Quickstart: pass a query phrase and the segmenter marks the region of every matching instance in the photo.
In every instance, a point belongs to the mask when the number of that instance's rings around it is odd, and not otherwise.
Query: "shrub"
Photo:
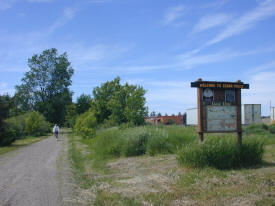
[[[247,167],[255,165],[261,162],[264,151],[264,147],[262,142],[255,138],[250,138],[244,139],[242,146],[237,146],[234,138],[224,138],[214,137],[206,140],[202,143],[198,144],[193,143],[186,146],[178,153],[178,160],[180,164],[182,164],[193,167],[203,167],[207,166],[214,167],[220,169],[226,169],[243,167]]]
[[[134,124],[130,122],[126,123],[124,123],[119,125],[119,129],[124,130],[129,128],[134,127]]]
[[[96,118],[94,114],[91,110],[88,111],[82,114],[77,117],[76,122],[74,128],[75,132],[83,138],[87,139],[89,138],[93,138],[95,135],[95,128],[97,124],[96,122]]]
[[[25,133],[28,135],[39,136],[47,134],[50,130],[49,124],[46,121],[43,115],[38,112],[34,111],[26,114],[25,123]]]
[[[263,134],[267,132],[268,130],[268,126],[266,124],[262,123],[260,124],[252,124],[248,126],[247,125],[244,129],[245,134]]]
[[[15,141],[15,136],[14,138],[13,133],[10,129],[5,122],[2,122],[0,126],[0,146],[7,146],[11,144],[11,143]]]
[[[170,151],[170,146],[167,140],[168,140],[168,136],[164,129],[162,129],[155,127],[137,127],[133,128],[129,128],[125,130],[122,134],[123,145],[122,146],[122,154],[125,156],[136,156],[146,154],[152,155],[169,153]]]
[[[273,124],[269,126],[269,132],[273,134],[275,134],[275,124]]]
[[[121,131],[118,130],[118,128],[114,127],[115,128],[111,128],[100,131],[98,131],[96,136],[94,140],[93,138],[92,151],[94,151],[94,156],[96,159],[103,160],[109,158],[117,157],[121,156],[122,151],[121,153],[122,146],[121,148],[122,142],[121,135]]]
[[[25,120],[27,116],[28,115],[18,115],[20,116],[16,116],[6,119],[5,121],[9,130],[11,135],[17,139],[19,138],[23,138],[26,134],[25,127]]]
[[[184,145],[189,144],[193,142],[197,141],[198,138],[196,130],[196,127],[190,127],[178,126],[174,125],[176,126],[167,126],[164,128],[166,132],[167,130],[168,136],[168,140],[167,140],[173,153],[177,153]]]
[[[195,128],[188,127],[170,126],[165,126],[157,127],[153,126],[135,127],[131,127],[132,125],[128,124],[124,124],[124,125],[107,129],[102,128],[98,130],[95,137],[91,143],[94,153],[95,158],[100,159],[104,159],[117,157],[122,156],[137,156],[146,154],[151,155],[174,153],[185,144],[192,142],[197,139]]]
[[[236,164],[236,166],[241,167],[247,167],[252,166],[258,164],[262,161],[262,159],[264,152],[264,144],[260,139],[254,138],[247,138],[242,146],[238,151],[238,158]]]
[[[168,119],[167,123],[165,124],[170,125],[175,125],[176,123],[174,119]]]
[[[146,148],[146,153],[150,155],[165,154],[170,153],[171,151],[170,146],[168,142],[168,135],[166,131],[162,129],[156,128],[152,128],[152,129],[147,132],[149,132],[149,136]]]
[[[126,130],[122,135],[123,141],[124,139],[124,143],[122,146],[122,152],[124,156],[135,156],[142,155],[146,153],[146,146],[149,136],[148,132],[147,132],[145,127],[138,127],[134,128],[131,128]]]
[[[7,145],[11,144],[14,140],[21,138],[23,138],[27,135],[37,136],[44,135],[50,131],[50,128],[48,122],[46,122],[44,116],[37,112],[30,112],[23,115],[22,115],[11,117],[7,119],[3,122],[3,126],[5,126],[0,129],[1,130],[0,145]]]

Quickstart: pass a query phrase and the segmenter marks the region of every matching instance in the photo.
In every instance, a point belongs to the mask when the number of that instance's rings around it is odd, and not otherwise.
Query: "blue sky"
[[[190,82],[199,79],[217,81],[235,81],[239,79],[250,84],[250,90],[242,90],[242,103],[262,103],[262,115],[269,115],[269,107],[270,99],[275,107],[275,0],[244,0],[240,1],[226,0],[91,0],[0,0],[0,93],[14,93],[14,86],[19,84],[25,72],[28,71],[27,60],[34,54],[49,48],[57,48],[59,53],[67,52],[69,60],[75,70],[72,87],[75,99],[83,93],[91,94],[94,87],[106,81],[121,76],[121,81],[143,86],[147,91],[146,97],[149,110],[169,114],[183,112],[188,108],[196,107],[196,89],[190,87]]]

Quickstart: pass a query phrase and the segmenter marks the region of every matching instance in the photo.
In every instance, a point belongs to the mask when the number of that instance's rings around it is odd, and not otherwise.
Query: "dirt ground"
[[[176,159],[176,155],[161,155],[153,157],[147,156],[124,158],[115,159],[108,162],[104,171],[98,171],[92,167],[92,162],[85,162],[86,168],[85,176],[87,180],[92,181],[91,186],[84,188],[79,188],[78,194],[80,199],[88,205],[93,205],[96,201],[97,205],[132,205],[133,203],[126,204],[123,199],[128,198],[139,203],[135,205],[153,206],[158,205],[158,206],[205,205],[244,205],[248,206],[257,205],[275,205],[275,161],[274,157],[266,157],[269,162],[260,167],[246,169],[222,171],[213,169],[196,170],[182,167],[179,166]],[[85,144],[81,149],[85,156]],[[273,149],[273,145],[269,148]]]

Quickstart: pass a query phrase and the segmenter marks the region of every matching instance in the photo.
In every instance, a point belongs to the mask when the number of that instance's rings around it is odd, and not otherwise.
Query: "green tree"
[[[145,96],[146,91],[140,86],[132,85],[128,85],[127,83],[122,87],[125,91],[126,95],[126,102],[124,110],[124,115],[126,118],[127,122],[134,123],[132,124],[139,125],[144,124],[144,121],[148,114],[148,110],[146,106],[145,105],[146,101]]]
[[[118,77],[112,81],[104,83],[100,87],[96,87],[93,92],[94,98],[92,102],[92,109],[94,110],[98,123],[102,123],[107,120],[114,122],[115,124],[130,123],[137,125],[143,124],[144,120],[148,113],[147,107],[145,107],[146,100],[144,96],[146,91],[142,87],[134,85],[129,85],[127,82],[124,86],[120,84],[120,78]]]
[[[76,133],[84,138],[90,138],[94,137],[95,133],[95,128],[97,125],[96,117],[95,116],[93,111],[91,110],[89,110],[84,113],[83,113],[76,118],[76,122],[74,126],[74,130]]]
[[[95,113],[96,118],[98,123],[102,123],[109,118],[112,113],[112,112],[109,105],[108,107],[108,105],[111,99],[115,92],[119,91],[120,87],[121,87],[120,82],[120,78],[118,77],[112,81],[108,81],[100,85],[102,86],[99,87],[95,87],[93,91],[93,96],[92,107]]]
[[[81,114],[87,111],[88,111],[91,106],[91,103],[92,99],[90,95],[88,95],[82,94],[81,96],[77,98],[76,106],[76,110],[78,114]]]
[[[27,114],[25,121],[25,131],[27,135],[31,135],[38,136],[45,135],[48,131],[49,133],[49,125],[47,121],[46,123],[44,116],[39,113],[40,112],[35,111]]]
[[[2,146],[11,144],[15,139],[11,133],[12,132],[8,129],[7,124],[5,121],[6,118],[8,118],[12,105],[11,101],[11,97],[8,95],[0,95],[0,145]]]
[[[45,116],[47,120],[51,122],[60,124],[64,123],[66,111],[66,105],[72,104],[72,92],[68,89],[71,84],[71,78],[73,74],[73,70],[67,57],[67,54],[65,53],[58,55],[57,50],[54,48],[43,51],[41,54],[36,54],[32,56],[32,58],[28,59],[28,64],[30,71],[26,72],[24,77],[22,79],[22,84],[16,87],[16,98],[17,102],[22,109],[27,110],[37,110]]]
[[[66,109],[66,126],[70,127],[71,128],[75,125],[75,121],[77,117],[76,105],[74,104],[70,104],[72,105],[68,105]]]
[[[150,113],[150,117],[156,117],[156,113],[157,112],[153,111]]]

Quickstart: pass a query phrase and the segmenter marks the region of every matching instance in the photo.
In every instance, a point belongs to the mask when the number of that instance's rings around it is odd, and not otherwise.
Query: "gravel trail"
[[[60,185],[60,181],[58,177],[61,173],[58,170],[57,161],[63,153],[64,147],[68,144],[63,144],[67,141],[66,134],[61,134],[58,142],[52,137],[50,137],[34,144],[0,156],[0,206],[55,206],[64,205],[63,202],[64,197],[62,197],[63,191],[63,186]]]

